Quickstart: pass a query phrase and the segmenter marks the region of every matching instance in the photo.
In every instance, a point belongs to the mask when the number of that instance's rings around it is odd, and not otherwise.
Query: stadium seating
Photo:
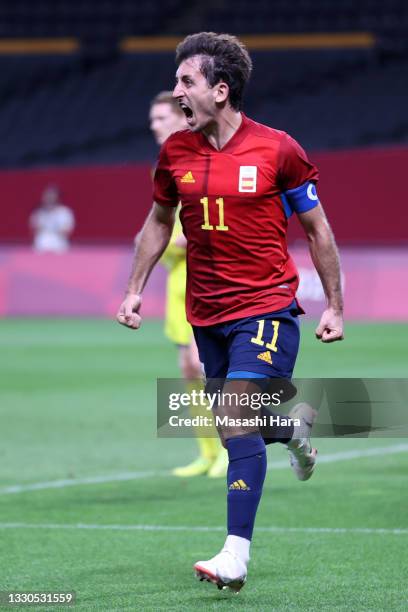
[[[235,0],[232,6],[229,2],[224,8],[218,8],[209,14],[212,29],[221,30],[227,27],[228,31],[261,33],[270,32],[328,32],[361,31],[385,32],[392,28],[396,29],[407,26],[408,13],[405,0],[391,0],[384,2],[377,0],[343,0],[336,2],[329,0],[293,0],[289,3],[285,0],[275,0],[271,3],[267,0],[258,0],[256,6],[247,0]]]
[[[155,2],[148,0],[103,0],[82,0],[76,3],[69,0],[39,0],[35,2],[28,0],[3,0],[0,4],[0,37],[46,37],[77,36],[85,39],[114,38],[133,33],[145,35],[160,32],[166,22],[183,9],[183,0],[162,0]]]
[[[408,128],[406,117],[408,82],[408,3],[403,0],[343,0],[337,3],[330,0],[257,0],[256,5],[248,0],[209,0],[205,3],[192,2],[188,7],[182,0],[102,0],[83,0],[74,3],[70,0],[3,0],[0,4],[0,38],[73,36],[80,42],[77,51],[64,55],[34,54],[0,55],[0,168],[53,164],[116,162],[152,159],[156,152],[147,124],[149,101],[160,90],[172,87],[174,70],[173,52],[121,54],[119,44],[126,36],[184,33],[206,29],[239,33],[332,32],[368,31],[376,34],[376,46],[367,48],[253,52],[254,72],[245,107],[248,114],[261,121],[289,131],[310,149],[324,150],[374,144],[408,142]]]
[[[333,32],[365,30],[381,33],[400,31],[408,27],[408,10],[406,0],[342,0],[338,2],[327,0],[259,0],[255,3],[250,0],[208,0],[204,3],[186,3],[181,0],[162,0],[154,2],[150,0],[83,0],[76,2],[68,0],[3,0],[0,4],[0,37],[36,37],[75,36],[83,38],[117,38],[124,35],[138,35],[172,33],[186,33],[197,30],[229,31],[236,33],[303,32]]]
[[[148,130],[147,117],[150,99],[162,88],[172,88],[174,68],[173,53],[117,56],[101,60],[88,61],[80,57],[50,57],[0,58],[0,136],[3,145],[0,154],[0,167],[30,166],[54,163],[109,162],[152,159],[155,155],[155,148]],[[408,142],[408,132],[406,120],[408,60],[404,57],[379,57],[371,51],[355,51],[254,53],[254,74],[245,105],[248,114],[259,120],[290,132],[310,149],[324,150],[382,143]]]

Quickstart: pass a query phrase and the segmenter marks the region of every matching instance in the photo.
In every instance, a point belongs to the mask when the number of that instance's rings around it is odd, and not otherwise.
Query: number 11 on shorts
[[[271,321],[273,328],[273,333],[271,341],[266,343],[263,339],[264,334],[265,320],[263,319],[257,321],[258,325],[257,335],[255,337],[251,338],[251,342],[255,344],[266,348],[275,352],[277,352],[277,345],[278,333],[280,322],[275,320]]]

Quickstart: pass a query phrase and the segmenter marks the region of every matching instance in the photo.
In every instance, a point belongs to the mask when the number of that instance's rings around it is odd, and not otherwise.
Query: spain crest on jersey
[[[240,166],[239,179],[239,184],[238,188],[239,192],[256,192],[257,174],[257,166]]]

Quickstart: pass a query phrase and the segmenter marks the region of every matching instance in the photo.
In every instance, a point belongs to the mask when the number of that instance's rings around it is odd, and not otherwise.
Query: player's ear
[[[229,93],[229,87],[225,82],[221,82],[216,85],[214,89],[215,95],[215,102],[218,103],[222,103],[226,101],[228,97]]]

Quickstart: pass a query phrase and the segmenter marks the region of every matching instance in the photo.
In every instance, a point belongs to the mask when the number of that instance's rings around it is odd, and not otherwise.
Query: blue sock
[[[227,478],[228,492],[227,500],[228,512],[228,535],[235,535],[251,540],[258,505],[261,498],[267,463],[265,445],[260,433],[249,434],[249,435],[231,438],[226,441],[229,459]]]

